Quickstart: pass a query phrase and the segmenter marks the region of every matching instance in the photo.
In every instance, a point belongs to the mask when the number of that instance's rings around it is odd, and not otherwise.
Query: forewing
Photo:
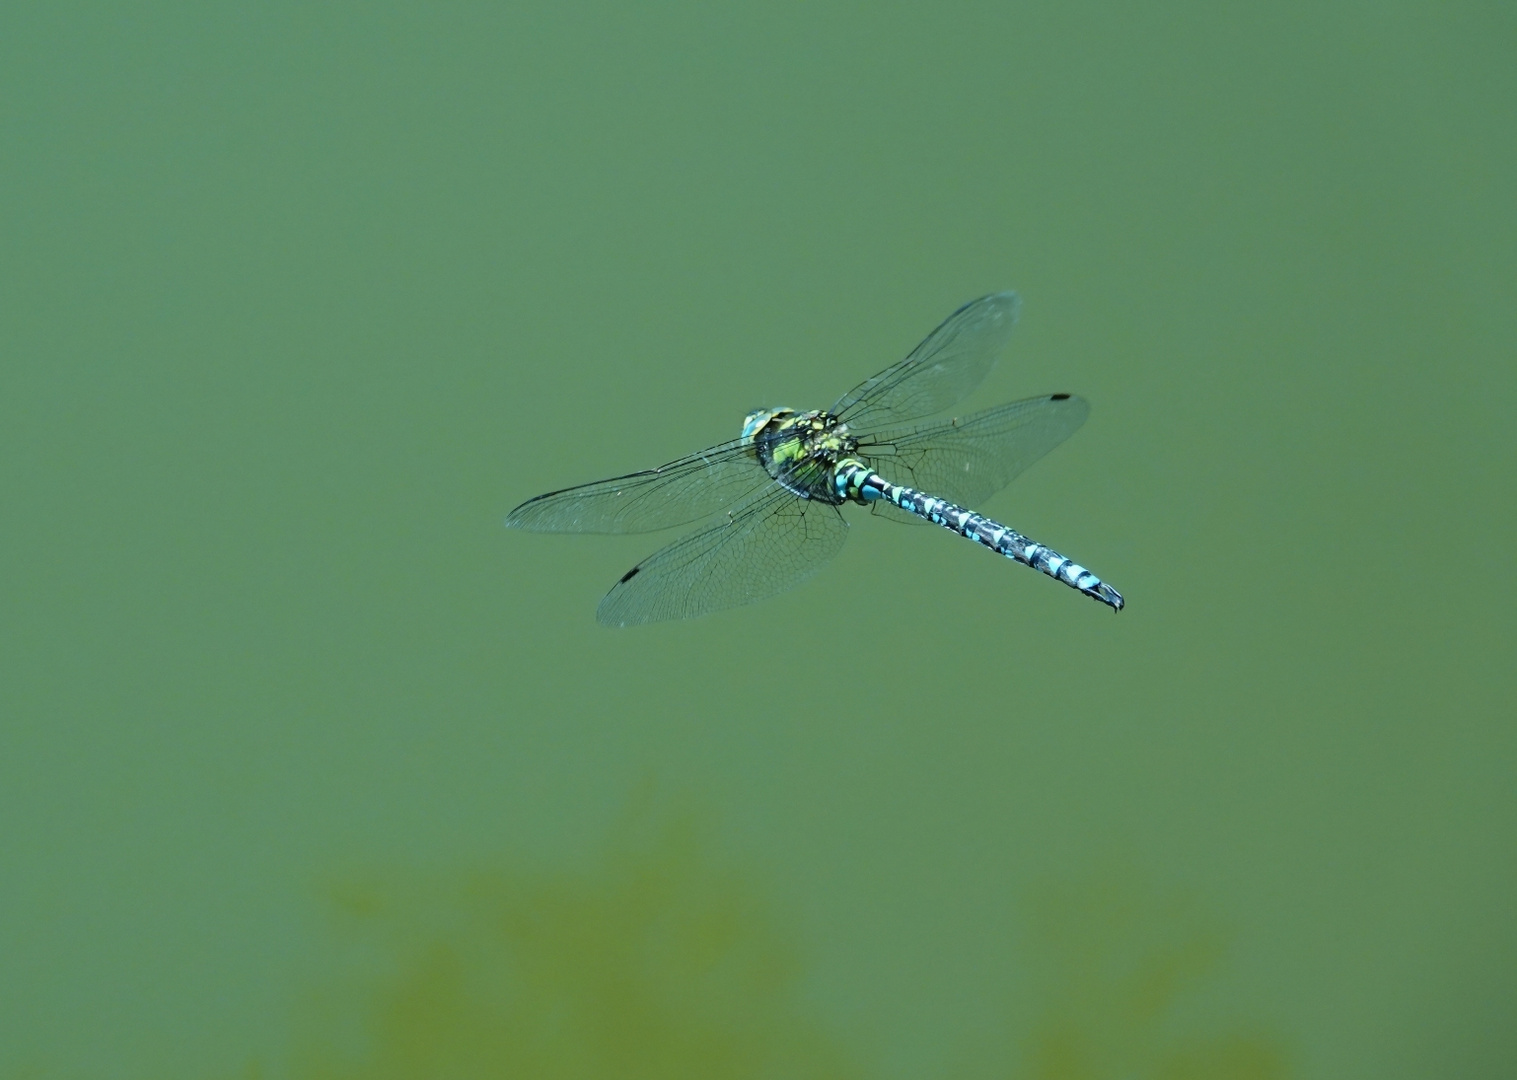
[[[540,532],[603,533],[638,533],[684,525],[744,502],[772,480],[758,462],[748,442],[737,439],[657,468],[541,495],[519,505],[506,516],[506,526]]]
[[[865,382],[839,400],[830,411],[861,433],[875,426],[898,423],[930,415],[950,407],[982,383],[1008,339],[1018,316],[1019,301],[1015,293],[1005,292],[982,297],[963,306],[931,333],[908,357]]]
[[[967,508],[976,508],[1079,428],[1088,415],[1089,405],[1079,397],[1060,394],[1027,399],[940,423],[877,432],[860,444],[859,454],[886,479],[909,486]]]
[[[814,573],[839,550],[847,536],[847,525],[836,506],[797,497],[781,488],[733,516],[682,538],[651,555],[621,579],[601,601],[596,617],[604,625],[624,626],[693,617],[759,600],[794,586]]]

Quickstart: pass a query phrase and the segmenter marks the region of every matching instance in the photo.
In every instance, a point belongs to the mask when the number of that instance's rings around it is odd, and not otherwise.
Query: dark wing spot
[[[641,568],[640,566],[635,566],[623,575],[617,584],[624,584],[640,572]]]
[[[1059,401],[1068,400],[1071,395],[1064,393],[1059,393],[1051,396],[1050,400]]]

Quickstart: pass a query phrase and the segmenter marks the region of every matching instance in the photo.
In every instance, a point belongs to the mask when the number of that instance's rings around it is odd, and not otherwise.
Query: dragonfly
[[[1083,399],[1067,393],[1047,394],[925,424],[921,420],[946,411],[981,384],[1003,349],[1019,316],[1018,295],[1003,291],[974,300],[955,311],[904,359],[860,384],[825,410],[761,409],[746,415],[739,437],[656,468],[539,495],[517,506],[506,517],[506,526],[535,532],[621,534],[649,532],[702,523],[624,573],[596,609],[600,624],[626,626],[690,618],[764,599],[806,580],[839,552],[850,528],[839,508],[853,502],[894,520],[935,523],[1119,611],[1125,606],[1121,594],[1089,570],[1021,533],[972,510],[1081,427],[1090,409]]]

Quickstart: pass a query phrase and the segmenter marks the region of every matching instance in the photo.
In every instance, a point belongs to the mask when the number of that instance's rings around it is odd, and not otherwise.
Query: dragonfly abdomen
[[[957,533],[1009,558],[1035,569],[1117,610],[1125,606],[1122,596],[1091,571],[1006,526],[964,508],[906,486],[893,484],[861,462],[849,459],[839,463],[835,475],[835,488],[840,497],[865,504],[883,498],[900,508]]]

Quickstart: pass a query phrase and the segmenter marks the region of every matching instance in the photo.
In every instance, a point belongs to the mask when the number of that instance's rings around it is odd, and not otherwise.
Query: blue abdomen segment
[[[1008,527],[946,501],[888,481],[859,461],[844,459],[835,470],[836,494],[848,500],[866,504],[883,498],[898,507],[977,542],[1006,557],[1029,566],[1119,611],[1125,606],[1122,596],[1090,571]]]

